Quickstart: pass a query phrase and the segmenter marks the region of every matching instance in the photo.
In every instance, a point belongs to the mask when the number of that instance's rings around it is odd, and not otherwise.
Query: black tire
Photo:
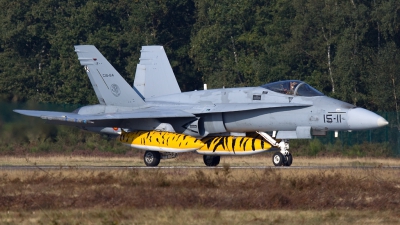
[[[207,155],[203,155],[203,160],[206,166],[217,166],[220,162],[220,156]]]
[[[291,166],[292,162],[293,162],[293,158],[290,152],[289,154],[285,156],[285,161],[283,165],[286,166]]]
[[[144,155],[144,164],[145,162],[146,166],[155,167],[160,163],[161,156],[159,152],[155,151],[146,151]]]
[[[272,161],[275,166],[282,166],[284,162],[284,157],[282,153],[281,152],[278,152],[274,153],[274,154],[272,158]]]

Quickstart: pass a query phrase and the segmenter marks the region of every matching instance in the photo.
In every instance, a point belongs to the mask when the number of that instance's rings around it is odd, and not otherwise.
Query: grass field
[[[0,166],[9,165],[43,165],[66,166],[83,166],[87,165],[94,166],[144,166],[143,157],[143,152],[139,152],[128,156],[120,156],[116,155],[108,156],[93,156],[71,155],[54,155],[32,156],[28,155],[12,156],[0,156]],[[294,157],[292,166],[370,166],[374,167],[391,166],[400,166],[400,158],[382,158],[362,157],[358,158],[336,157]],[[265,153],[251,156],[222,156],[221,159],[220,166],[227,164],[230,166],[273,166],[272,161],[272,153]],[[204,166],[201,155],[193,153],[184,153],[173,159],[161,160],[160,166]]]
[[[163,224],[167,225],[188,224],[202,224],[206,225],[213,224],[223,225],[238,224],[250,224],[261,225],[268,224],[291,225],[295,224],[314,225],[326,224],[351,225],[399,224],[400,220],[399,215],[394,211],[375,211],[367,210],[363,211],[355,210],[339,210],[335,209],[329,210],[292,210],[288,211],[284,210],[217,210],[200,208],[196,209],[182,209],[172,208],[150,209],[115,208],[113,209],[101,209],[49,210],[6,212],[0,212],[0,222],[3,224],[95,224]]]
[[[231,169],[235,165],[272,165],[268,153],[257,157],[226,157],[222,159],[221,167],[213,169],[164,169],[146,170],[132,169],[110,170],[95,170],[76,169],[72,166],[86,165],[143,165],[141,155],[134,155],[130,157],[94,157],[72,156],[32,157],[0,157],[0,165],[52,165],[71,166],[68,170],[0,170],[0,222],[4,224],[164,224],[355,224],[400,224],[400,170],[383,168],[381,166],[400,166],[400,159],[344,158],[295,158],[294,165],[371,165],[370,169],[359,169],[355,168],[282,170],[266,169]],[[190,165],[203,166],[201,156],[188,154],[162,163],[168,165]]]

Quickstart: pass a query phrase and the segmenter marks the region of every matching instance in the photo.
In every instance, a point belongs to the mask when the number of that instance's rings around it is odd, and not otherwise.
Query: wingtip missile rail
[[[66,116],[60,117],[41,116],[40,118],[46,120],[62,121],[76,123],[93,124],[94,122],[90,120],[85,120],[81,119],[71,118]]]

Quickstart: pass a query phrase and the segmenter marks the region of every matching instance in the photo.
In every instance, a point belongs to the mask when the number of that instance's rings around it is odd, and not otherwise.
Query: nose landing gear
[[[286,140],[282,140],[278,143],[276,140],[266,133],[257,131],[257,133],[261,136],[269,143],[273,146],[280,148],[280,151],[273,154],[272,161],[275,166],[291,166],[292,162],[293,162],[293,158],[291,154],[288,150],[289,148],[289,144]]]
[[[272,161],[275,166],[291,166],[293,160],[292,157],[291,153],[287,154],[289,155],[284,155],[280,152],[275,152],[272,158]]]

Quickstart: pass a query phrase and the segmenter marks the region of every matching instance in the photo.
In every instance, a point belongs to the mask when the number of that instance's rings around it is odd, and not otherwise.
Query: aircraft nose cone
[[[377,123],[379,127],[381,127],[385,126],[389,124],[387,120],[382,117],[378,119]]]
[[[362,108],[353,108],[355,109],[350,109],[348,113],[348,120],[347,122],[350,130],[354,130],[371,129],[382,127],[388,125],[388,121],[387,121],[382,117],[372,112]]]

